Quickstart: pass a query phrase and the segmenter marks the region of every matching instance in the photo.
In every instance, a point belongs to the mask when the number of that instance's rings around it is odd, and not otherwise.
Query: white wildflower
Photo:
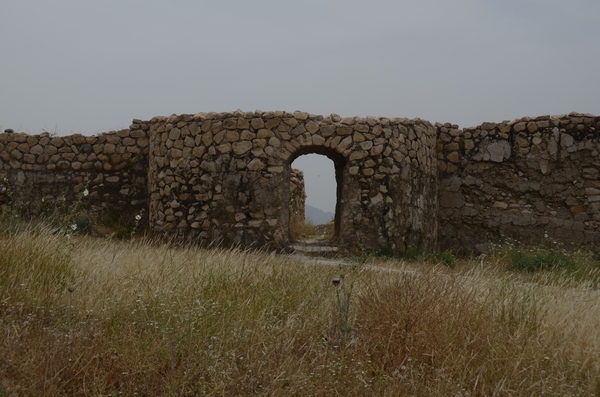
[[[141,218],[141,214],[140,216],[139,214],[135,216],[136,221],[140,221],[142,217]]]
[[[76,224],[72,224],[71,227],[71,228],[74,232],[77,228],[77,225]]]
[[[88,196],[89,194],[89,192],[87,188],[83,191],[83,196]]]

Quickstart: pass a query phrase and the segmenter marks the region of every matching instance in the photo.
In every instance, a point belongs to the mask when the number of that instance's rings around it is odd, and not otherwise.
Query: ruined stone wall
[[[119,222],[134,218],[136,214],[144,214],[147,206],[147,173],[149,141],[148,137],[149,125],[139,120],[135,120],[128,130],[114,131],[93,136],[85,136],[78,134],[67,136],[53,136],[47,133],[36,135],[16,133],[11,130],[0,134],[0,200],[0,212],[15,210],[23,216],[36,216],[50,213],[58,208],[71,205],[78,195],[83,206],[91,211],[96,218],[107,217]]]
[[[498,242],[507,237],[530,244],[556,240],[564,243],[583,244],[596,248],[600,242],[600,161],[598,155],[600,151],[600,117],[587,114],[572,113],[567,115],[524,118],[502,123],[484,123],[477,127],[461,129],[451,124],[437,125],[439,131],[438,154],[440,174],[440,235],[440,246],[485,252],[491,242]]]
[[[408,245],[434,245],[437,234],[437,160],[435,154],[436,130],[430,123],[419,120],[376,118],[342,118],[336,115],[325,117],[299,112],[237,112],[231,113],[204,113],[153,118],[150,122],[151,132],[149,187],[150,228],[154,234],[201,242],[221,241],[228,244],[286,246],[289,239],[290,213],[289,209],[291,162],[301,154],[316,153],[329,157],[335,164],[337,184],[336,233],[339,244],[400,252]]]
[[[161,116],[146,122],[136,119],[129,129],[92,136],[75,135],[60,137],[47,134],[31,135],[9,131],[0,134],[0,213],[16,208],[24,216],[38,215],[62,200],[68,205],[86,190],[85,206],[96,215],[119,220],[133,219],[137,214],[147,212],[149,229],[154,235],[206,243],[217,241],[229,244],[287,246],[292,216],[300,215],[299,173],[294,175],[291,164],[298,156],[315,152],[333,160],[337,179],[336,237],[339,244],[398,253],[410,245],[485,251],[489,243],[511,238],[527,243],[538,243],[544,240],[587,245],[597,248],[600,242],[600,137],[600,116],[572,113],[568,115],[525,118],[461,129],[457,125],[393,118],[320,116],[299,112],[235,112],[231,113]]]
[[[290,214],[290,225],[303,224],[305,223],[305,204],[307,196],[305,190],[304,175],[301,170],[292,168],[291,170],[290,187],[290,204],[289,208]]]

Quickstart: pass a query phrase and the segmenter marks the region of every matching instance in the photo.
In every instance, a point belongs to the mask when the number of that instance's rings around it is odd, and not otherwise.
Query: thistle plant
[[[344,275],[340,277],[334,277],[331,281],[336,290],[336,301],[335,312],[340,344],[344,345],[351,335],[350,318],[350,304],[353,286],[351,283],[348,288],[344,282]]]

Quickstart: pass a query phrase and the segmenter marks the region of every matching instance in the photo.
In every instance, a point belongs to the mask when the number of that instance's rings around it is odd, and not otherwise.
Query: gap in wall
[[[334,223],[337,200],[337,186],[335,165],[333,161],[323,154],[309,153],[300,156],[294,161],[291,166],[302,171],[304,175],[304,182],[306,195],[305,210],[305,233],[307,236],[312,233],[316,234],[308,239],[313,239],[329,241],[335,237],[335,227]]]

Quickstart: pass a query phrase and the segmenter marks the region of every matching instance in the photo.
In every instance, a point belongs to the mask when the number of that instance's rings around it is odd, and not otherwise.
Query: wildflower
[[[45,201],[45,197],[44,198],[43,196],[41,200],[43,204]]]
[[[135,216],[136,221],[140,221],[142,217],[141,218],[141,214],[140,216],[139,214]]]
[[[342,279],[335,277],[337,278],[332,278],[332,280],[331,281],[334,286],[338,286],[340,284],[341,280]]]
[[[77,226],[76,224],[72,224],[71,227],[71,228],[74,232],[75,230],[76,232]]]
[[[87,188],[83,191],[83,196],[88,196],[89,194],[89,192]]]

